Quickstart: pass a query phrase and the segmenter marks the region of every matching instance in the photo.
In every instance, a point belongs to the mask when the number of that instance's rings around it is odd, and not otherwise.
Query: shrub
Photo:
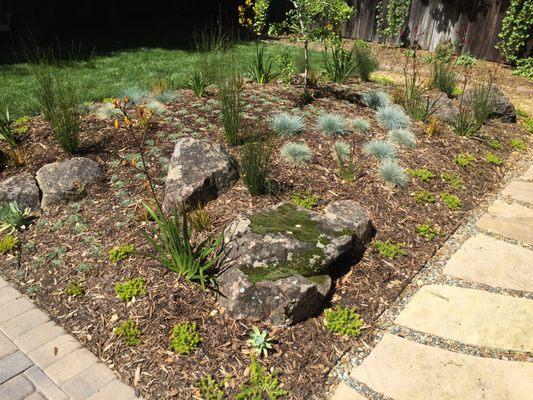
[[[206,95],[207,89],[211,84],[211,81],[208,76],[204,75],[203,71],[197,70],[192,73],[187,83],[188,88],[191,89],[200,99]]]
[[[191,354],[194,349],[204,340],[198,333],[196,323],[185,322],[174,325],[171,335],[169,349],[181,355],[186,355]]]
[[[457,165],[464,168],[468,167],[472,162],[476,161],[476,157],[469,153],[461,153],[456,156],[455,160],[454,160]]]
[[[262,355],[266,357],[268,356],[268,352],[273,349],[273,341],[269,336],[266,330],[261,331],[254,325],[250,334],[250,338],[247,342],[254,350],[258,356]]]
[[[16,201],[5,204],[0,204],[0,232],[8,231],[8,234],[12,234],[16,230],[23,230],[29,222],[30,209],[28,207],[23,211],[21,211]]]
[[[280,78],[283,84],[288,85],[292,84],[292,77],[294,70],[294,63],[291,55],[289,51],[285,51],[278,55],[275,60],[278,65]]]
[[[355,48],[350,51],[343,49],[341,44],[333,47],[330,54],[327,47],[323,53],[323,61],[325,68],[327,77],[334,82],[344,84],[348,78],[354,74],[358,67],[358,61],[355,56]]]
[[[410,176],[411,176],[418,179],[423,182],[428,182],[432,179],[433,179],[435,175],[431,171],[426,168],[419,168],[414,170],[410,169],[406,171]]]
[[[333,136],[342,136],[348,134],[348,125],[344,117],[339,115],[333,114],[324,114],[319,116],[317,120],[317,128],[327,134]]]
[[[119,336],[122,340],[126,346],[133,346],[137,345],[141,343],[140,337],[141,335],[141,331],[134,320],[129,319],[123,322],[119,327],[114,329],[115,334]]]
[[[2,254],[6,254],[18,248],[19,244],[19,242],[18,238],[12,235],[8,234],[8,235],[3,236],[1,240],[0,241],[0,253]]]
[[[342,141],[338,141],[334,143],[333,148],[334,154],[339,166],[339,175],[345,182],[349,183],[353,181],[355,177],[356,173],[356,165],[355,165],[353,152],[351,146],[347,143]]]
[[[439,234],[439,232],[432,224],[426,223],[428,224],[424,224],[417,226],[417,231],[420,236],[425,238],[431,241],[432,240],[436,238]]]
[[[116,283],[114,289],[117,296],[120,300],[128,302],[134,298],[142,297],[146,295],[146,288],[144,279],[140,278],[134,278],[121,283]]]
[[[441,173],[441,179],[449,184],[454,188],[459,190],[462,186],[462,182],[458,175],[454,173],[450,172],[445,172]]]
[[[451,210],[456,210],[461,208],[462,204],[461,200],[456,196],[448,193],[441,193],[441,198],[445,205]]]
[[[243,180],[251,195],[253,196],[265,194],[270,191],[270,187],[268,179],[270,168],[270,160],[272,150],[260,142],[246,144],[242,149],[240,167]]]
[[[413,195],[415,199],[416,202],[433,203],[437,200],[436,199],[435,195],[428,191],[424,190],[420,191],[416,191]]]
[[[100,106],[96,109],[95,114],[98,119],[103,120],[107,120],[119,118],[121,117],[122,113],[117,109],[113,103],[109,102],[105,102]]]
[[[354,337],[359,335],[362,327],[362,321],[353,307],[342,307],[338,306],[333,309],[329,309],[325,310],[325,320],[326,328],[331,332],[336,333],[342,336],[350,336]]]
[[[533,79],[533,57],[528,57],[526,58],[520,59],[516,61],[516,65],[513,71],[513,75],[526,78]]]
[[[272,121],[272,128],[277,135],[284,137],[288,137],[296,135],[300,133],[304,130],[305,126],[303,118],[299,116],[285,113],[282,113],[275,115]]]
[[[379,171],[381,177],[385,182],[390,184],[396,187],[403,187],[407,184],[408,180],[408,176],[403,168],[399,165],[395,159],[387,158],[380,164]]]
[[[236,78],[232,78],[225,81],[220,85],[218,98],[220,107],[222,123],[226,140],[230,146],[238,145],[239,140],[239,134],[242,116],[242,102],[241,98],[242,86],[242,82]]]
[[[302,165],[311,160],[312,156],[312,152],[310,148],[306,144],[302,143],[288,142],[282,147],[281,152],[282,157],[288,162],[298,165]]]
[[[388,138],[391,142],[399,146],[403,146],[407,148],[412,148],[416,147],[417,141],[416,136],[410,130],[406,129],[394,129],[389,132]]]
[[[514,149],[519,150],[526,150],[527,148],[527,146],[522,140],[518,139],[511,139],[510,138],[509,143]]]
[[[118,263],[118,262],[127,258],[135,252],[135,250],[134,245],[130,244],[126,244],[122,245],[116,246],[110,249],[108,253],[109,255],[109,260],[114,264]]]
[[[311,209],[317,206],[319,201],[319,197],[313,194],[309,190],[304,192],[294,192],[290,198],[292,203],[303,208]]]
[[[406,255],[406,251],[404,249],[406,243],[394,243],[391,239],[387,239],[385,242],[378,240],[374,243],[374,247],[382,257],[386,258],[391,260],[397,257]]]
[[[396,105],[389,105],[381,108],[377,110],[376,117],[379,123],[385,128],[390,130],[406,128],[409,124],[409,118],[401,107]]]
[[[434,62],[433,70],[431,80],[431,86],[438,89],[443,92],[449,97],[452,97],[454,90],[459,82],[459,78],[457,74],[454,70],[452,64],[438,61]]]
[[[270,56],[266,57],[264,52],[265,52],[266,45],[259,45],[257,42],[256,46],[256,50],[254,58],[251,61],[248,67],[248,71],[251,78],[256,82],[262,85],[268,83],[274,79],[278,75],[273,72],[273,64]]]
[[[198,385],[198,389],[200,393],[201,400],[223,400],[224,396],[223,386],[218,382],[210,375],[207,375],[200,379]]]
[[[354,119],[352,122],[352,124],[355,130],[361,132],[361,133],[365,133],[369,131],[370,129],[370,123],[367,121],[363,119]]]
[[[495,154],[491,152],[488,152],[486,155],[486,161],[490,164],[497,166],[499,166],[503,164],[503,160],[498,156]]]
[[[280,383],[277,377],[277,372],[268,373],[257,361],[252,355],[250,363],[250,372],[248,382],[240,386],[239,391],[234,400],[261,400],[265,399],[272,400],[277,400],[288,393],[280,387]]]
[[[376,140],[372,140],[371,142],[366,143],[363,147],[364,152],[370,155],[376,156],[379,160],[383,160],[387,158],[394,158],[397,156],[396,149],[389,143],[385,141]]]
[[[79,297],[83,296],[85,293],[85,291],[81,283],[74,283],[72,282],[67,285],[65,292],[68,296]]]
[[[353,49],[354,55],[357,65],[357,75],[364,81],[369,81],[371,74],[379,68],[379,61],[377,57],[375,57],[369,44],[361,40],[357,40],[355,45]]]
[[[391,102],[389,96],[385,92],[381,91],[372,91],[362,95],[363,100],[366,105],[376,110],[384,107],[390,105]]]
[[[464,67],[473,67],[476,63],[476,59],[466,52],[465,54],[460,55],[456,60],[456,65]]]

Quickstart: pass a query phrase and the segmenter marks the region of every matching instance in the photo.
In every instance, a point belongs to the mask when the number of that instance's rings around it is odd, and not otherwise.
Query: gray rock
[[[40,196],[39,189],[33,176],[27,173],[23,173],[9,178],[0,183],[0,203],[7,203],[16,201],[21,210],[28,208],[33,211],[40,211]]]
[[[319,312],[332,287],[331,275],[339,273],[338,269],[355,260],[360,256],[372,232],[372,226],[366,212],[354,201],[338,201],[330,204],[323,213],[319,213],[283,203],[241,216],[226,228],[224,235],[226,263],[231,266],[219,275],[220,303],[228,314],[236,318],[249,318],[268,321],[275,325],[289,325],[305,319]]]
[[[77,157],[63,162],[57,162],[45,165],[37,171],[36,178],[39,186],[42,192],[42,197],[41,208],[45,210],[60,204],[79,199],[84,195],[86,187],[95,180],[102,175],[100,167],[95,161],[82,157]]]
[[[516,122],[516,111],[514,105],[510,101],[508,97],[497,87],[494,85],[491,89],[491,96],[493,104],[493,108],[489,118],[499,119],[504,122]],[[473,89],[468,89],[462,96],[463,101],[467,104],[470,104],[472,100]]]
[[[435,111],[433,116],[442,121],[449,124],[456,120],[459,114],[459,109],[454,105],[453,101],[446,96],[447,95],[442,94],[438,99],[435,104]]]
[[[224,147],[220,145],[187,137],[179,140],[176,145],[170,161],[168,174],[166,179],[165,192],[163,207],[165,211],[169,211],[184,204],[188,206],[195,206],[199,204],[205,204],[211,200],[215,199],[230,188],[231,184],[238,179],[238,173],[235,162]]]

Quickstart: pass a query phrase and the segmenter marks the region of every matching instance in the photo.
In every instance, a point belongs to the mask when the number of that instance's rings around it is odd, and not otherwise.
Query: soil
[[[399,161],[406,168],[426,167],[436,174],[427,184],[413,178],[404,189],[394,189],[381,181],[376,171],[378,161],[362,152],[362,145],[370,139],[386,138],[387,132],[378,125],[372,110],[359,103],[356,96],[338,96],[343,91],[366,91],[378,84],[354,82],[344,86],[326,85],[314,103],[303,106],[298,102],[301,86],[259,85],[247,83],[244,90],[246,113],[244,132],[267,138],[273,147],[271,177],[279,190],[272,196],[251,197],[241,181],[205,208],[214,222],[209,233],[218,233],[240,213],[287,200],[294,191],[309,191],[320,197],[318,210],[332,200],[354,199],[367,210],[377,231],[375,239],[405,243],[406,255],[390,260],[381,257],[371,243],[360,262],[338,279],[331,301],[333,305],[354,306],[364,319],[363,334],[356,339],[339,337],[326,330],[322,314],[291,327],[274,329],[258,321],[232,320],[217,305],[215,294],[186,282],[146,257],[135,255],[116,264],[109,262],[108,250],[117,245],[133,243],[138,251],[149,250],[142,232],[152,225],[142,211],[141,202],[148,198],[144,176],[136,170],[136,150],[127,132],[113,127],[112,121],[101,121],[90,115],[84,116],[82,132],[83,155],[94,159],[103,167],[104,177],[89,188],[84,199],[40,216],[28,229],[20,233],[22,245],[20,256],[4,256],[0,264],[1,273],[110,366],[126,382],[134,386],[147,399],[199,399],[195,385],[206,373],[227,381],[228,398],[232,398],[249,373],[248,335],[253,325],[268,329],[276,341],[275,352],[261,362],[270,369],[277,370],[290,399],[321,399],[325,397],[327,375],[348,348],[368,343],[373,334],[374,322],[438,248],[485,195],[496,190],[502,177],[520,155],[508,143],[509,139],[518,138],[531,145],[529,136],[520,124],[504,124],[492,119],[483,129],[482,133],[503,143],[500,150],[490,149],[487,140],[459,137],[446,127],[434,136],[425,135],[425,123],[413,123],[413,131],[418,135],[418,146],[412,150],[400,150]],[[165,166],[179,137],[189,135],[224,142],[215,92],[200,100],[191,91],[182,90],[166,116],[156,121],[147,143],[150,170],[156,178],[161,197],[165,175]],[[353,144],[359,175],[353,183],[345,183],[339,178],[337,164],[330,149],[335,140],[315,129],[316,117],[327,110],[351,118],[364,118],[371,122],[371,131],[365,135],[352,131],[343,139]],[[279,152],[284,141],[271,134],[268,120],[272,114],[294,108],[305,117],[308,129],[293,140],[306,142],[314,152],[312,163],[302,166],[289,165],[280,158]],[[47,124],[36,116],[24,141],[29,163],[20,169],[10,167],[1,173],[1,180],[25,170],[34,174],[43,164],[70,158],[58,146]],[[187,321],[196,322],[203,340],[199,348],[189,356],[178,356],[168,350],[170,333],[174,324]],[[129,304],[120,301],[114,292],[114,284],[132,277],[143,277],[147,283],[147,295]],[[127,347],[112,331],[128,317],[136,320],[142,332],[140,345]],[[459,211],[448,210],[438,197],[443,192],[455,193],[463,202]],[[432,242],[417,235],[417,225],[431,223],[441,232]],[[439,178],[443,171],[458,173],[463,183],[462,189],[455,189]],[[87,293],[82,297],[69,297],[63,292],[70,282],[81,282]],[[415,202],[413,192],[426,189],[438,196],[434,204]],[[455,164],[454,158],[464,151],[473,154],[477,161],[464,169]],[[489,150],[504,159],[503,166],[493,166],[484,160]],[[231,147],[230,151],[238,157],[239,149]]]

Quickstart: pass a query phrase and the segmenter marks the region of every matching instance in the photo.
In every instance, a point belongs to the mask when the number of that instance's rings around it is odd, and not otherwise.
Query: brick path
[[[19,400],[23,399],[34,400],[86,400],[124,400],[137,399],[133,389],[117,380],[113,372],[88,350],[83,348],[78,341],[49,319],[47,315],[35,307],[33,303],[0,277],[0,400]]]
[[[341,382],[333,396],[333,400],[356,400],[373,399],[416,400],[441,399],[528,400],[533,398],[533,284],[533,165],[527,172],[510,183],[477,222],[470,236],[447,262],[435,283],[422,282],[414,294],[391,320],[377,344],[370,353],[353,362],[354,366]]]

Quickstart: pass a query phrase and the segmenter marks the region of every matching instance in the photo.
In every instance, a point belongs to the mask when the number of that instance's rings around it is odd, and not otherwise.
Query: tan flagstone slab
[[[466,355],[416,343],[387,333],[362,363],[352,371],[351,375],[374,390],[396,400],[427,400],[431,399],[462,400],[530,400],[533,392],[533,363],[506,361]]]
[[[487,213],[481,217],[477,224],[480,228],[490,232],[496,233],[521,242],[533,245],[533,209],[514,203],[511,205],[497,199],[489,208]]]
[[[396,319],[396,323],[415,330],[473,345],[520,351],[533,351],[533,300],[492,293],[485,291],[445,285],[428,285],[421,288]]]
[[[513,199],[527,203],[533,204],[533,182],[513,181],[502,191],[503,195],[512,197]]]
[[[521,179],[528,181],[533,181],[533,165],[531,166],[530,166],[528,170],[521,176]]]
[[[367,400],[366,398],[350,387],[345,383],[341,382],[337,388],[331,400]]]
[[[443,270],[444,274],[496,287],[533,292],[533,251],[522,247],[499,240],[483,234],[479,234],[468,239],[450,259]]]

